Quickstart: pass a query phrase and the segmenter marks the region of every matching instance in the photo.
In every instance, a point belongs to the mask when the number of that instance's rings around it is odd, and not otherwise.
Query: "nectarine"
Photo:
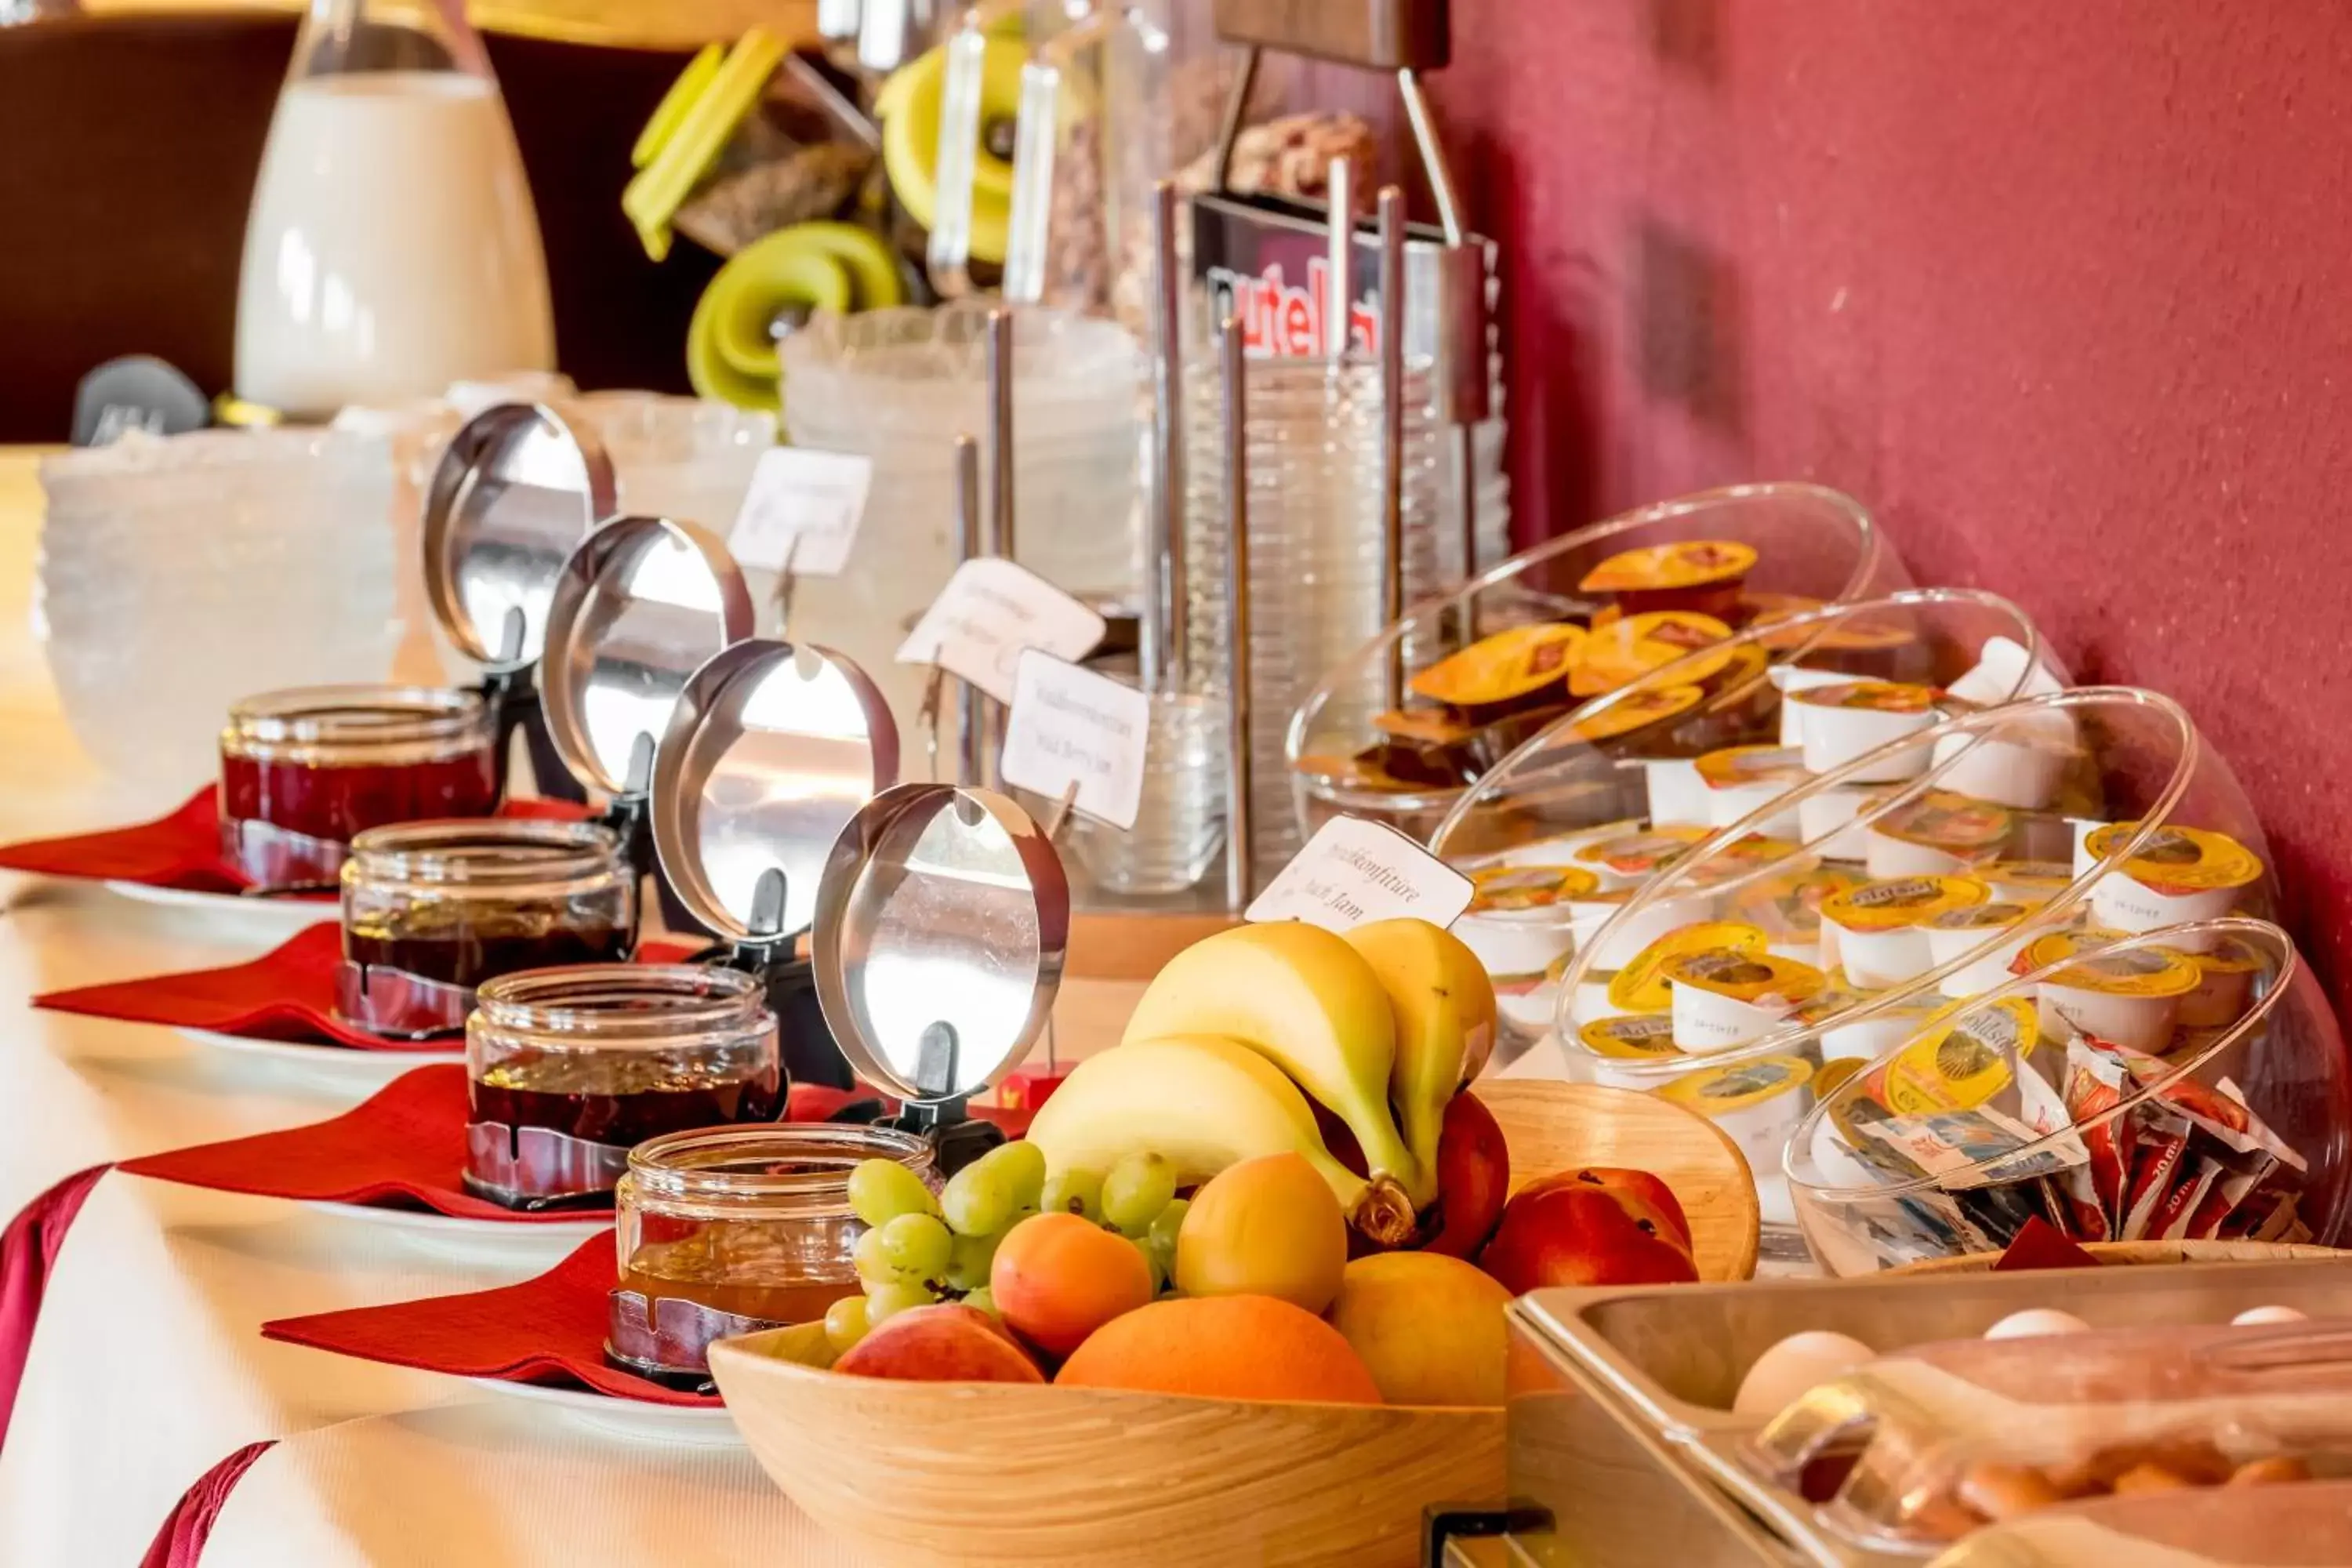
[[[1437,1233],[1423,1249],[1460,1259],[1473,1257],[1494,1232],[1508,1194],[1510,1164],[1507,1142],[1492,1113],[1471,1093],[1464,1090],[1450,1100],[1442,1118],[1436,1172],[1440,1191]]]
[[[1024,1218],[1002,1238],[992,1261],[989,1287],[996,1312],[1024,1340],[1053,1357],[1066,1356],[1105,1322],[1149,1303],[1155,1292],[1150,1265],[1135,1243],[1076,1214],[1055,1211]]]
[[[1360,1355],[1336,1329],[1290,1302],[1268,1296],[1234,1295],[1164,1300],[1116,1319],[1089,1337],[1066,1363],[1055,1381],[1060,1384],[1248,1400],[1291,1400],[1358,1404],[1381,1404],[1380,1388]]]
[[[1478,1257],[1477,1264],[1515,1295],[1547,1286],[1583,1286],[1687,1282],[1699,1278],[1685,1225],[1679,1223],[1679,1206],[1672,1216],[1623,1185],[1582,1181],[1574,1173],[1525,1188],[1510,1200],[1494,1236]]]
[[[1349,1264],[1329,1320],[1361,1356],[1388,1403],[1398,1405],[1498,1406],[1504,1403],[1506,1312],[1511,1293],[1477,1268],[1457,1258],[1423,1251],[1389,1253],[1358,1259]]]
[[[833,1363],[835,1372],[856,1375],[917,1381],[1043,1383],[1046,1381],[1032,1359],[991,1315],[956,1302],[913,1308],[894,1315],[874,1329]]]

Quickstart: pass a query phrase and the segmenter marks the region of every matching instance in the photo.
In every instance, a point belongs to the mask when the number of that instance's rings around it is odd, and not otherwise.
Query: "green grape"
[[[860,1236],[854,1250],[854,1257],[858,1276],[869,1285],[897,1281],[900,1276],[883,1254],[880,1230],[869,1229]]]
[[[897,1161],[877,1158],[863,1161],[853,1169],[847,1183],[849,1201],[856,1215],[868,1226],[880,1227],[902,1215],[936,1215],[939,1209],[930,1192],[919,1176]]]
[[[983,1237],[959,1237],[954,1239],[952,1253],[945,1272],[946,1284],[951,1289],[968,1292],[989,1285],[993,1257],[1003,1237],[1000,1233]]]
[[[1002,1144],[984,1155],[977,1163],[990,1167],[1009,1194],[1014,1208],[1037,1209],[1046,1174],[1045,1156],[1039,1147],[1020,1140]]]
[[[1163,1282],[1173,1279],[1178,1237],[1190,1205],[1189,1200],[1179,1198],[1169,1202],[1153,1219],[1144,1238],[1144,1244],[1156,1261]]]
[[[997,1311],[991,1289],[984,1287],[968,1292],[964,1297],[962,1304],[994,1315]]]
[[[895,1282],[869,1285],[865,1300],[866,1320],[869,1329],[877,1327],[898,1313],[918,1307],[934,1303],[938,1298],[928,1286],[918,1283]]]
[[[868,1302],[864,1296],[852,1295],[836,1300],[828,1309],[824,1321],[826,1338],[836,1354],[845,1353],[864,1337],[869,1327]]]
[[[1101,1203],[1102,1177],[1097,1173],[1072,1169],[1049,1177],[1045,1184],[1039,1205],[1041,1213],[1067,1212],[1098,1222],[1102,1217]]]
[[[933,1280],[945,1273],[950,1258],[953,1238],[941,1220],[926,1214],[901,1214],[872,1234],[879,1237],[878,1253],[898,1280]]]
[[[948,1182],[940,1197],[940,1210],[949,1225],[963,1237],[980,1237],[998,1234],[1011,1226],[1013,1210],[1018,1206],[1006,1167],[983,1159],[961,1170]]]
[[[1129,1238],[1146,1263],[1151,1280],[1151,1294],[1156,1297],[1165,1287],[1168,1278],[1167,1267],[1156,1250],[1144,1239]]]
[[[1137,1238],[1146,1234],[1161,1210],[1174,1198],[1177,1184],[1175,1166],[1157,1152],[1124,1155],[1109,1169],[1102,1183],[1100,1202],[1103,1217],[1127,1236]]]

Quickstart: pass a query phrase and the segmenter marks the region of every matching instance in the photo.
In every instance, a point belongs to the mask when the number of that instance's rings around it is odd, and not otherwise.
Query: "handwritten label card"
[[[788,560],[795,576],[835,576],[846,566],[871,488],[873,461],[866,456],[779,447],[761,455],[728,540],[730,552],[743,566],[772,572],[782,572]]]
[[[1245,918],[1254,923],[1294,919],[1341,932],[1376,921],[1411,916],[1447,928],[1467,909],[1473,895],[1472,882],[1405,836],[1383,826],[1347,816],[1328,820],[1247,908]]]
[[[898,663],[935,665],[1003,702],[1013,700],[1018,656],[1026,648],[1037,648],[1068,662],[1083,658],[1101,641],[1107,628],[1101,616],[1034,574],[1004,558],[982,557],[962,563],[896,653]]]
[[[1057,801],[1075,785],[1074,808],[1124,830],[1132,828],[1140,810],[1151,703],[1145,692],[1031,647],[1020,655],[1000,765],[1006,783]]]

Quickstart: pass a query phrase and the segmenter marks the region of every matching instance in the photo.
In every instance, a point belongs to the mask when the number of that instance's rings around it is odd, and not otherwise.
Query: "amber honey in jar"
[[[336,976],[335,1016],[353,1026],[403,1038],[462,1032],[482,982],[525,970],[623,960],[634,945],[635,878],[613,832],[591,823],[509,819],[442,819],[372,828],[357,836],[341,872],[342,956]]]
[[[472,691],[382,686],[332,686],[280,690],[235,703],[220,738],[219,820],[224,857],[256,888],[275,889],[333,884],[355,836],[368,828],[424,818],[487,816],[497,807],[496,718],[479,696]]]
[[[633,1151],[617,1193],[619,1274],[608,1299],[607,1359],[625,1368],[677,1386],[696,1387],[708,1382],[708,1348],[714,1340],[821,1319],[832,1302],[860,1291],[854,1247],[865,1228],[848,1201],[849,1174],[863,1160],[895,1159],[928,1181],[933,1178],[934,1152],[922,1137],[887,1128],[806,1123],[680,1132],[654,1140]]]
[[[468,1189],[511,1208],[604,1207],[636,1144],[667,1133],[775,1119],[785,1099],[776,1026],[759,978],[730,970],[690,965],[593,964],[520,972],[483,982],[467,1027],[469,1112],[465,1181]]]

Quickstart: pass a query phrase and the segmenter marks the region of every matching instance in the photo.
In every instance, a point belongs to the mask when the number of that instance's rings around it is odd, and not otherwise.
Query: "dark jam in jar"
[[[471,1191],[519,1210],[605,1205],[635,1145],[662,1134],[740,1122],[772,1121],[782,1110],[785,1095],[774,1021],[757,979],[730,971],[677,965],[586,965],[522,972],[485,982],[467,1026],[468,1093],[467,1184]]]
[[[615,1364],[673,1387],[707,1388],[709,1345],[716,1340],[821,1319],[832,1302],[859,1292],[854,1247],[864,1230],[846,1197],[849,1173],[866,1159],[897,1160],[929,1182],[934,1176],[934,1152],[921,1137],[891,1129],[814,1123],[713,1129],[663,1137],[635,1149],[616,1194],[619,1273],[608,1299],[606,1358]]]
[[[336,1016],[344,1023],[389,1037],[417,1038],[463,1030],[481,983],[526,970],[621,961],[634,945],[635,876],[611,831],[593,824],[517,819],[425,820],[372,829],[358,836],[341,872],[343,961],[336,974]]]
[[[392,687],[321,687],[269,693],[235,704],[222,735],[218,798],[224,856],[257,888],[284,888],[331,882],[351,840],[369,827],[426,817],[487,816],[499,804],[494,720],[479,698],[472,692]]]

